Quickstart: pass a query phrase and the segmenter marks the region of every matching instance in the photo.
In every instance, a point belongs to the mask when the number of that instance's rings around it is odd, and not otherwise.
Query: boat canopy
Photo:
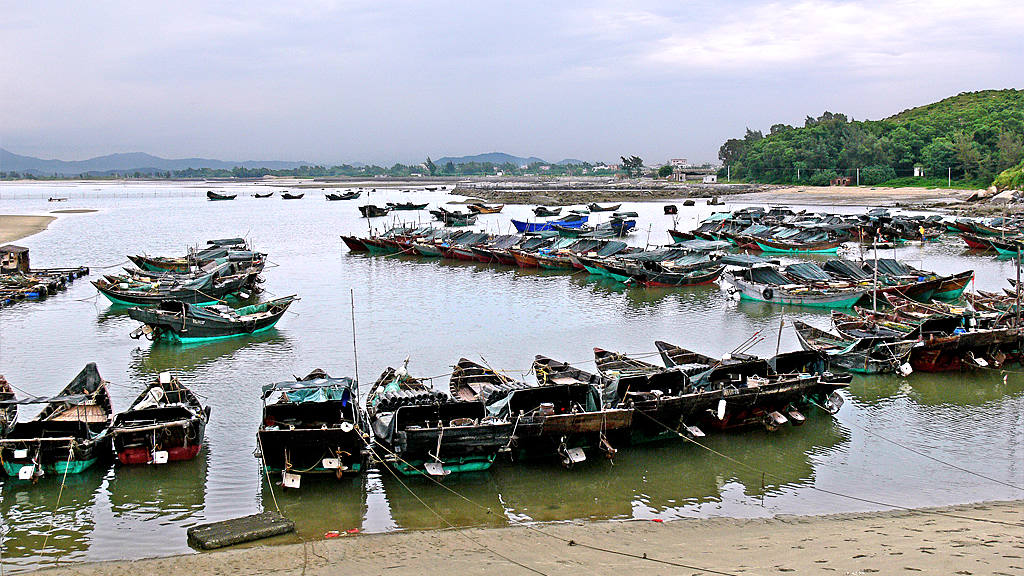
[[[787,285],[793,283],[780,274],[774,267],[768,266],[757,266],[749,269],[747,274],[751,282],[762,284],[779,285]]]
[[[749,254],[726,254],[721,257],[720,263],[727,265],[745,267],[751,267],[760,264],[769,264],[771,261],[765,258],[755,255]]]
[[[286,394],[289,401],[297,403],[314,402],[322,402],[334,400],[347,400],[352,397],[355,385],[353,379],[346,377],[339,378],[320,378],[303,381],[286,381],[262,386],[263,399],[275,393]]]
[[[681,241],[671,245],[672,248],[680,248],[686,250],[697,252],[709,252],[717,250],[722,250],[730,247],[732,245],[727,241],[712,241],[695,239]]]
[[[871,275],[864,271],[864,269],[853,262],[843,259],[830,259],[824,264],[823,269],[828,272],[830,272],[842,277],[845,277],[860,281],[871,280]]]
[[[833,279],[814,262],[801,262],[793,264],[787,266],[785,270],[786,273],[806,281],[812,281],[828,282]]]

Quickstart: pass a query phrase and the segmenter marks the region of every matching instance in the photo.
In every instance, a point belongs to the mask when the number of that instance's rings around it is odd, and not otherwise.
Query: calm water
[[[759,330],[763,339],[752,352],[765,355],[799,348],[790,327],[778,335],[781,308],[728,301],[716,286],[681,289],[633,289],[575,274],[399,257],[350,255],[337,235],[367,231],[355,207],[367,201],[326,202],[317,189],[298,201],[250,198],[254,186],[236,186],[243,196],[232,202],[207,202],[200,186],[43,185],[0,187],[0,214],[46,213],[49,209],[96,208],[97,214],[64,214],[46,231],[17,243],[30,247],[34,267],[89,264],[94,277],[125,262],[126,253],[180,254],[187,244],[214,237],[246,236],[273,261],[264,273],[269,294],[302,296],[276,329],[256,337],[189,346],[160,345],[128,338],[135,325],[122,310],[110,306],[84,278],[56,297],[0,310],[0,372],[25,393],[55,394],[88,362],[95,361],[110,384],[116,410],[124,410],[156,372],[169,369],[213,406],[205,450],[195,461],[159,467],[108,467],[69,477],[58,506],[59,478],[46,478],[38,486],[0,480],[3,565],[8,572],[63,561],[126,558],[189,552],[184,531],[190,526],[275,507],[253,453],[260,411],[259,386],[322,367],[335,376],[354,373],[349,293],[355,293],[360,375],[365,383],[411,356],[410,370],[446,390],[449,367],[461,356],[486,359],[493,367],[525,373],[537,352],[592,368],[592,346],[649,355],[657,338],[714,355],[725,354]],[[596,459],[567,472],[552,464],[500,465],[486,473],[447,479],[444,484],[473,503],[425,479],[406,481],[410,489],[453,525],[501,525],[516,521],[744,516],[882,509],[884,505],[925,506],[1022,497],[1021,492],[915,455],[873,435],[893,439],[937,458],[1019,486],[1024,484],[1024,373],[986,374],[856,378],[836,419],[815,411],[802,428],[724,434],[707,438],[704,444],[755,469],[744,468],[691,444],[669,443],[621,449],[613,464]],[[301,491],[275,492],[279,507],[296,522],[303,538],[322,538],[325,531],[355,528],[368,532],[446,527],[385,471],[342,481],[305,478]],[[929,246],[900,248],[899,257],[940,273],[975,268],[978,289],[999,289],[1014,272],[1013,262],[964,254],[958,239],[951,238]],[[671,222],[659,203],[623,205],[642,214],[633,243],[665,243]],[[481,216],[479,229],[507,232],[509,217],[528,218],[529,207],[507,206],[504,214]],[[371,201],[449,201],[444,192],[374,192]],[[785,315],[826,327],[827,313],[792,308]],[[680,208],[679,228],[690,229],[710,208]],[[817,488],[877,501],[873,504],[818,492]],[[48,196],[71,197],[67,203],[47,204]],[[427,221],[426,211],[402,215]]]

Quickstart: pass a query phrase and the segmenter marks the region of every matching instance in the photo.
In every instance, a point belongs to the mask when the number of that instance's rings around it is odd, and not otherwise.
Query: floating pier
[[[203,550],[210,550],[284,534],[295,532],[295,523],[276,512],[268,511],[262,513],[218,522],[194,526],[187,530],[188,541],[191,546]]]

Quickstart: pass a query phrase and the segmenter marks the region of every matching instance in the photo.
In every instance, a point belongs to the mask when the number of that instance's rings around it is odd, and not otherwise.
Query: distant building
[[[551,166],[549,165],[543,165],[539,168],[543,171],[549,171],[551,168]]]
[[[702,182],[706,184],[713,183],[717,183],[717,174],[712,174],[708,175],[704,175],[703,178]]]
[[[684,158],[673,158],[675,159],[670,159],[669,164],[674,168],[682,168],[688,166],[688,161]]]
[[[924,167],[922,166],[914,166],[914,171],[913,176],[916,177],[924,177]]]
[[[832,179],[830,183],[831,186],[849,186],[852,182],[851,177],[837,177],[839,178]]]

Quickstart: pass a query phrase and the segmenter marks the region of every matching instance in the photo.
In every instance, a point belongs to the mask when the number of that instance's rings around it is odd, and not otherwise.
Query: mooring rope
[[[69,450],[68,457],[65,464],[65,468],[53,515],[51,519],[51,523],[50,528],[44,538],[44,543],[42,549],[45,550],[50,536],[53,531],[62,496],[63,491],[66,481],[68,470],[73,453],[75,442],[71,441],[69,445]],[[55,566],[59,561],[59,555],[55,560]],[[37,459],[39,455],[37,451]],[[41,466],[41,464],[36,465]]]

